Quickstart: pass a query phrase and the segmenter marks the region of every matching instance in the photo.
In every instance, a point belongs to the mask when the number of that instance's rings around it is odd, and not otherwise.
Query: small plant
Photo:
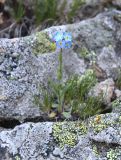
[[[56,47],[61,50],[60,51],[58,55],[58,61],[59,63],[57,71],[57,82],[53,82],[50,78],[47,88],[43,90],[44,95],[43,97],[43,101],[41,104],[39,98],[40,97],[36,96],[34,98],[34,103],[38,106],[45,111],[47,111],[48,115],[50,118],[54,118],[55,116],[59,116],[60,118],[64,118],[69,119],[73,116],[79,117],[83,119],[101,112],[101,105],[102,105],[100,97],[89,97],[88,94],[90,90],[95,84],[97,81],[96,77],[93,71],[94,70],[87,70],[84,75],[80,76],[75,75],[75,76],[70,77],[66,82],[63,82],[63,49],[71,48],[72,44],[72,37],[70,33],[64,32],[58,32],[53,36],[52,40],[56,43]]]
[[[82,5],[85,3],[85,0],[74,0],[71,6],[71,9],[69,13],[68,14],[68,21],[71,22],[73,17],[76,15],[77,11],[80,7]]]
[[[61,32],[58,32],[54,35],[53,40],[54,42],[55,40],[57,48],[61,50],[60,51],[58,58],[59,62],[58,72],[57,70],[57,77],[58,83],[54,83],[51,81],[50,80],[50,84],[52,88],[55,95],[57,95],[58,107],[57,106],[58,110],[58,113],[60,113],[64,112],[64,101],[65,95],[70,86],[70,84],[65,85],[65,83],[63,83],[63,64],[62,60],[63,62],[62,53],[62,49],[66,48],[70,48],[72,45],[72,37],[70,33],[64,32],[65,33]]]

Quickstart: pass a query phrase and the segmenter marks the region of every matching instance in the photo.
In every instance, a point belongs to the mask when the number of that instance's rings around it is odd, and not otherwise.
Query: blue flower
[[[65,48],[67,48],[67,49],[71,48],[72,44],[72,43],[73,42],[69,41],[65,43]]]
[[[65,42],[64,40],[61,40],[56,42],[56,47],[59,49],[65,48],[66,43]]]
[[[63,39],[63,32],[56,32],[54,36],[53,35],[53,40],[56,42],[64,40]]]
[[[56,42],[56,47],[60,49],[61,47],[61,49],[64,48],[71,48],[72,44],[72,37],[71,33],[67,32],[63,32],[59,31],[61,32],[56,32],[53,37],[52,40]]]
[[[72,37],[71,33],[65,32],[64,32],[63,36],[65,41],[68,42],[72,41]]]

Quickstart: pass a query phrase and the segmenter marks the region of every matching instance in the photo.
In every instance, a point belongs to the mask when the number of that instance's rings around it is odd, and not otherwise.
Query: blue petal
[[[61,40],[62,41],[57,41],[56,44],[56,46],[58,49],[65,48],[66,44],[65,45],[65,41]]]
[[[65,43],[65,48],[69,48],[67,49],[71,48],[72,44],[72,42],[70,41]]]
[[[53,39],[55,42],[63,40],[63,32],[56,32],[56,33],[53,37]]]
[[[72,37],[71,33],[67,32],[64,32],[63,36],[65,41],[68,42],[68,41],[72,41]]]

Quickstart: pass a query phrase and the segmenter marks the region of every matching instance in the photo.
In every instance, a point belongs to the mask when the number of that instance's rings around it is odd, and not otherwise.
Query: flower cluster
[[[60,49],[67,48],[71,48],[72,44],[72,37],[71,33],[67,32],[56,32],[53,37],[53,41],[56,42],[56,47]]]

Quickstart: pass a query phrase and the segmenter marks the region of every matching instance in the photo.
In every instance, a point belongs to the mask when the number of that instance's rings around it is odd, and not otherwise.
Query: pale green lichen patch
[[[107,115],[109,114],[105,115],[97,115],[91,118],[90,117],[89,124],[89,128],[96,134],[102,131],[103,130],[104,130],[109,127],[117,127],[117,129],[118,129],[120,125],[120,120],[121,122],[120,118],[120,115],[117,116],[116,114],[116,116],[112,114],[112,116],[113,116],[111,121],[110,117]]]
[[[114,149],[110,149],[107,153],[107,160],[116,160],[120,158],[121,158],[121,149],[120,151],[121,148],[118,148]]]
[[[97,158],[99,155],[98,149],[96,145],[93,145],[92,148],[93,152]]]
[[[21,160],[21,159],[17,154],[15,157],[15,160]]]
[[[98,115],[96,116],[92,119],[91,119],[89,123],[89,127],[92,128],[95,133],[98,133],[107,128],[110,124],[109,120],[108,123],[103,116],[103,119],[101,115]]]
[[[87,128],[85,123],[83,122],[84,123],[78,122],[57,122],[59,123],[55,123],[53,126],[53,135],[54,139],[58,144],[61,149],[62,149],[66,146],[68,147],[72,147],[76,145],[78,142],[78,136],[81,135],[86,134],[87,132]]]
[[[105,158],[103,159],[108,160],[120,160],[121,158],[121,146],[117,146],[116,144],[111,144],[93,141],[92,144],[92,150],[94,154],[97,158],[98,159],[102,158],[102,160],[104,156]]]
[[[33,49],[33,53],[36,55],[45,53],[49,53],[55,51],[56,47],[55,43],[52,42],[47,34],[48,33],[41,32],[37,32],[39,33],[36,33],[35,37],[35,41],[32,48]]]

